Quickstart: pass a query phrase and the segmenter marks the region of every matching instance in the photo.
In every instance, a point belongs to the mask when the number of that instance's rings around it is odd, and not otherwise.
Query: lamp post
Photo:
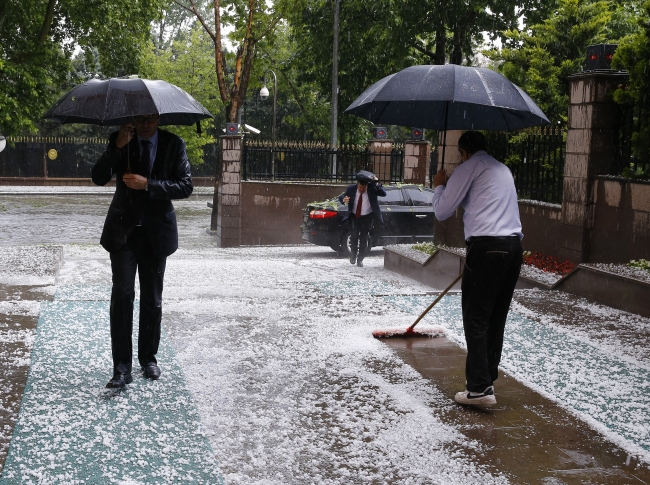
[[[337,138],[338,95],[339,88],[338,85],[338,68],[339,46],[339,20],[340,0],[335,0],[334,3],[333,38],[332,76],[331,120],[331,125],[330,142],[331,150],[333,150],[331,163],[332,178],[336,179],[336,160]]]
[[[267,83],[266,75],[270,72],[273,76],[274,81],[273,102],[272,134],[271,162],[271,176],[273,181],[275,179],[275,175],[274,152],[276,137],[276,117],[277,95],[277,79],[276,75],[274,71],[269,69],[270,70],[265,71],[264,78],[264,84],[260,92],[260,98],[265,101],[269,96],[269,91],[266,85]]]

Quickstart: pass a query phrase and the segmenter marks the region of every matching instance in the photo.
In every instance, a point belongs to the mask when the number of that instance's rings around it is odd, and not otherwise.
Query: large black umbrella
[[[498,73],[489,69],[454,65],[419,65],[410,67],[382,79],[367,89],[344,111],[369,120],[379,125],[397,125],[432,129],[440,131],[473,129],[478,130],[512,131],[533,126],[551,124],[546,116],[524,91]],[[443,165],[444,161],[444,146],[443,142]]]
[[[133,116],[152,114],[160,114],[160,125],[191,125],[203,119],[213,118],[212,114],[190,95],[180,88],[165,81],[136,78],[115,78],[107,80],[99,80],[93,79],[75,87],[58,100],[56,104],[45,113],[44,118],[52,118],[62,123],[85,123],[105,126],[118,125],[130,122]]]

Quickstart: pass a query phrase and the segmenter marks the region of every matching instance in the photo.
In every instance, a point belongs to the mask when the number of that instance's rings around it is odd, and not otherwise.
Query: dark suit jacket
[[[368,195],[374,217],[377,220],[381,223],[383,223],[383,218],[378,203],[377,198],[386,196],[386,192],[380,182],[369,184],[366,192]],[[348,186],[344,194],[340,195],[338,200],[342,203],[345,196],[351,197],[348,203],[348,214],[342,219],[345,220],[354,213],[353,211],[357,190],[357,183]]]
[[[186,154],[185,143],[181,138],[169,132],[159,129],[156,155],[148,182],[148,191],[128,189],[121,180],[130,162],[131,172],[146,176],[149,168],[141,166],[137,135],[124,148],[118,149],[115,144],[118,132],[111,134],[108,147],[105,152],[92,168],[92,180],[97,185],[104,186],[116,175],[116,191],[108,211],[100,241],[101,245],[109,252],[116,252],[124,245],[140,220],[147,231],[155,256],[167,257],[178,249],[178,236],[176,216],[171,200],[189,197],[193,190],[189,161]]]

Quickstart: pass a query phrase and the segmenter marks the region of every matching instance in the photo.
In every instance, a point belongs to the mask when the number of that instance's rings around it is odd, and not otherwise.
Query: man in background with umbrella
[[[467,131],[459,138],[458,145],[462,162],[448,179],[444,170],[439,171],[434,178],[433,206],[436,217],[440,220],[450,218],[461,204],[465,212],[463,218],[465,239],[468,247],[462,278],[462,310],[464,330],[467,346],[466,375],[466,390],[455,395],[455,400],[459,403],[469,405],[488,406],[496,404],[493,383],[497,379],[502,350],[505,324],[511,301],[522,263],[523,251],[521,243],[522,233],[516,190],[511,172],[504,164],[487,154],[487,143],[483,134],[476,131]]]
[[[92,169],[92,180],[97,185],[104,186],[116,175],[116,190],[108,212],[100,242],[110,254],[113,283],[110,308],[110,325],[113,361],[113,376],[106,387],[120,389],[132,382],[132,335],[136,269],[139,275],[140,289],[140,303],[138,359],[146,378],[156,380],[162,375],[156,359],[160,338],[161,326],[163,281],[167,257],[177,250],[178,244],[176,217],[171,200],[190,197],[193,189],[189,164],[184,141],[174,134],[158,129],[159,114],[134,116],[135,132],[131,123],[125,124],[110,136],[108,148]]]
[[[373,173],[362,170],[356,175],[357,183],[349,185],[344,193],[338,198],[341,203],[348,205],[348,213],[342,220],[349,220],[351,241],[351,254],[350,263],[362,268],[370,240],[370,234],[375,219],[382,224],[383,220],[377,197],[386,197],[386,191]]]

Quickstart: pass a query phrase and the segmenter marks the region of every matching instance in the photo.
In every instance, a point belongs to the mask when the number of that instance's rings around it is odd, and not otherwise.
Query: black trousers
[[[133,313],[135,293],[135,277],[137,269],[140,285],[140,306],[138,352],[138,359],[141,366],[151,362],[156,363],[156,355],[159,346],[161,330],[162,304],[163,281],[167,258],[160,258],[155,256],[145,230],[141,227],[137,227],[126,243],[118,252],[110,253],[113,283],[110,308],[110,325],[114,374],[123,374],[132,372],[132,347]]]
[[[506,320],[513,294],[519,275],[522,263],[523,251],[519,237],[486,237],[470,238],[462,281],[462,310],[464,329],[467,346],[466,375],[468,391],[482,392],[498,378],[498,368],[501,358]]]
[[[373,226],[373,214],[369,212],[369,214],[362,216],[357,219],[354,215],[349,218],[351,231],[351,250],[352,256],[356,258],[360,261],[362,261],[366,255],[369,241],[369,233]]]

